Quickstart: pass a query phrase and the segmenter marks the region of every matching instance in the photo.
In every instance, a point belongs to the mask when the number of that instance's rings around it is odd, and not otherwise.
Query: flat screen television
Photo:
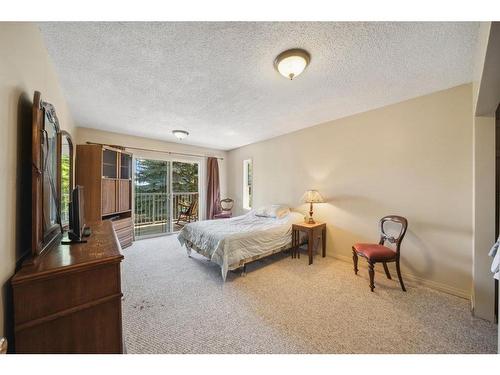
[[[84,193],[83,191],[84,187],[77,185],[73,190],[71,196],[71,201],[69,207],[69,227],[68,236],[71,241],[76,242],[81,242],[83,241],[85,225],[84,204]]]

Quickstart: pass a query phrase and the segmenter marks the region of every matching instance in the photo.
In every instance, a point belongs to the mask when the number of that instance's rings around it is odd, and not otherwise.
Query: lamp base
[[[308,224],[315,224],[315,222],[313,218],[313,204],[314,203],[310,202],[310,206],[309,217]]]

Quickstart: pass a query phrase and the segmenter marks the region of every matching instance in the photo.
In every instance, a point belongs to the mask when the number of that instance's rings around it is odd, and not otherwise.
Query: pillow
[[[260,217],[264,217],[275,218],[280,219],[287,216],[289,214],[290,210],[287,206],[277,204],[273,204],[275,205],[265,206],[260,208],[255,211],[255,215]]]
[[[259,208],[254,211],[255,215],[255,216],[262,217],[267,217],[266,208],[265,206]]]

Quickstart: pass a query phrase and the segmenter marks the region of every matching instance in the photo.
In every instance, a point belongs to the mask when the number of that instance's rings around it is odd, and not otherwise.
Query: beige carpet
[[[376,288],[374,294],[369,291],[367,276],[362,272],[358,277],[353,274],[351,264],[329,258],[316,257],[313,266],[307,266],[307,256],[297,260],[280,254],[248,266],[248,273],[245,278],[231,272],[226,283],[222,282],[219,267],[196,255],[189,259],[174,236],[136,241],[133,246],[124,250],[123,277],[124,300],[123,307],[123,323],[126,345],[128,353],[496,353],[496,325],[470,317],[469,301],[406,282],[408,293],[401,292],[398,282],[385,279],[382,274],[376,274]]]

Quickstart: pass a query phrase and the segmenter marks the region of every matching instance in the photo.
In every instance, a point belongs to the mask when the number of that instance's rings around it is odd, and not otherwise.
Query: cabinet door
[[[131,184],[130,180],[120,180],[118,181],[119,185],[119,197],[118,210],[121,211],[126,211],[131,209]]]
[[[103,177],[108,178],[117,178],[118,166],[118,152],[111,150],[107,149],[103,149],[103,160],[102,173]]]
[[[117,211],[116,198],[116,181],[111,179],[102,179],[102,215],[105,215],[113,213]]]
[[[131,179],[132,177],[132,158],[131,154],[121,153],[120,160],[120,179]]]

